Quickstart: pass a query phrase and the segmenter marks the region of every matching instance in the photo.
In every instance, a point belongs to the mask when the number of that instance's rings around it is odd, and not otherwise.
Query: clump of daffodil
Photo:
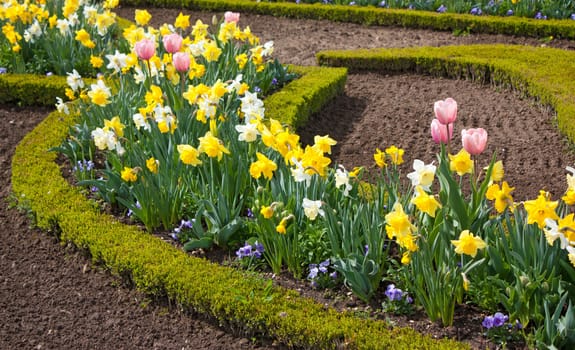
[[[514,190],[514,187],[510,187],[506,181],[503,181],[502,185],[496,184],[492,184],[487,190],[485,195],[488,200],[494,201],[494,207],[498,213],[503,213],[507,207],[513,206],[513,198],[510,193]]]
[[[460,176],[473,173],[474,163],[469,153],[465,149],[461,149],[456,155],[449,155],[450,163],[450,170],[456,172]]]
[[[385,228],[389,239],[395,238],[398,244],[402,247],[412,252],[417,250],[418,248],[415,242],[416,238],[414,234],[416,227],[410,222],[409,217],[404,211],[402,205],[399,203],[395,203],[392,210],[385,217],[386,224]]]
[[[432,217],[435,217],[435,212],[436,214],[437,209],[441,208],[441,204],[436,200],[435,196],[427,194],[420,185],[415,188],[415,195],[411,201],[421,212],[423,212]]]
[[[545,219],[548,218],[554,220],[560,219],[554,209],[558,206],[558,201],[550,201],[550,195],[548,192],[541,190],[537,199],[524,202],[524,207],[527,212],[528,216],[527,224],[537,223],[542,230],[545,226]]]
[[[460,233],[459,240],[451,240],[451,242],[455,247],[455,252],[458,254],[465,254],[475,258],[479,249],[483,249],[487,246],[485,242],[479,237],[475,236],[469,230],[465,230]]]

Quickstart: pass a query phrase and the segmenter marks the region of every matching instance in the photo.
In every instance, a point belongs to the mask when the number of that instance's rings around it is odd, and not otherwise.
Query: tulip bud
[[[224,19],[226,23],[233,22],[237,23],[238,22],[240,17],[240,13],[228,11],[224,13]]]
[[[188,53],[184,52],[176,52],[173,56],[172,60],[174,66],[178,72],[183,73],[188,71],[190,64],[190,57]]]
[[[147,39],[142,39],[144,40],[141,40],[135,44],[135,51],[139,59],[146,60],[146,61],[150,59],[154,56],[155,52],[155,42],[151,40]]]
[[[163,37],[163,42],[165,50],[170,53],[175,53],[179,51],[180,51],[182,45],[183,39],[179,34],[170,34]]]
[[[474,155],[478,155],[482,153],[485,149],[487,141],[487,132],[482,128],[477,128],[475,129],[466,129],[462,130],[462,141],[463,147],[469,154]]]
[[[446,144],[452,139],[454,126],[453,124],[443,124],[437,119],[433,119],[431,125],[431,134],[433,141],[437,144],[441,143]]]
[[[451,98],[448,98],[444,100],[436,101],[434,105],[434,111],[435,115],[439,122],[446,125],[455,122],[457,115],[457,102]]]

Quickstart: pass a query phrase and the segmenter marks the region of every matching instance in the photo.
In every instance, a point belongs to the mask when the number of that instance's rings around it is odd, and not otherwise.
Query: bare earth
[[[0,215],[3,225],[1,233],[0,260],[0,349],[232,349],[273,348],[272,344],[255,344],[250,340],[222,330],[209,321],[185,313],[163,301],[157,301],[123,286],[119,280],[97,267],[74,249],[60,245],[50,235],[30,227],[30,222],[25,215],[7,206],[10,195],[10,164],[14,148],[22,137],[47,115],[49,109],[0,106]],[[359,165],[372,167],[375,148],[383,149],[393,144],[406,150],[404,173],[410,172],[412,160],[416,158],[431,162],[438,147],[431,142],[429,131],[434,100],[453,97],[460,105],[454,140],[456,150],[462,128],[483,127],[489,132],[488,149],[478,162],[486,165],[493,152],[504,162],[507,182],[516,187],[515,200],[533,199],[541,188],[549,190],[556,199],[565,191],[565,166],[575,164],[575,156],[554,126],[554,113],[512,93],[464,81],[410,75],[386,76],[370,73],[349,76],[345,94],[329,105],[299,132],[304,142],[310,142],[316,134],[328,134],[339,141],[332,160],[349,168]],[[318,50],[381,47],[433,46],[486,43],[542,45],[539,40],[493,35],[454,36],[450,33],[398,28],[365,27],[360,25],[322,21],[286,19],[257,15],[241,14],[240,25],[249,26],[263,41],[274,40],[276,57],[283,63],[313,65]],[[477,348],[487,346],[476,327],[472,335],[457,329],[446,331],[442,335],[462,338]],[[152,24],[173,23],[180,10],[149,9],[153,16]],[[214,13],[182,11],[209,23]],[[554,40],[549,45],[573,50],[575,42]],[[134,8],[118,9],[123,18],[133,19]],[[417,327],[441,336],[434,325]]]

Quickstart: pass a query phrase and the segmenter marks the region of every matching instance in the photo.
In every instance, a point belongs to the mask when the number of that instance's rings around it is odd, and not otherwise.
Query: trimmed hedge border
[[[19,144],[12,161],[12,188],[22,203],[29,206],[36,216],[36,222],[39,227],[57,231],[62,242],[71,242],[78,247],[89,251],[94,261],[103,264],[113,272],[127,278],[138,288],[147,293],[166,296],[187,307],[215,318],[223,324],[256,336],[271,337],[286,345],[307,348],[334,348],[341,345],[359,349],[392,348],[431,349],[467,349],[467,345],[451,340],[437,341],[406,328],[390,329],[386,322],[361,319],[347,313],[339,313],[310,299],[300,297],[296,292],[277,287],[269,288],[268,281],[247,272],[217,265],[194,257],[134,227],[121,224],[108,215],[102,214],[95,204],[87,200],[79,188],[70,186],[62,176],[59,167],[55,162],[56,154],[46,150],[57,145],[68,135],[69,128],[77,119],[54,111]],[[293,71],[303,74],[301,78],[285,87],[297,103],[287,110],[296,113],[312,112],[344,88],[346,69],[311,67],[292,67]],[[287,106],[287,97],[277,93],[266,100],[266,110],[270,105]],[[281,119],[303,122],[290,112],[276,110]],[[6,95],[17,89],[6,89],[1,92]],[[38,84],[44,84],[44,79],[37,79]],[[302,91],[297,87],[306,86]],[[15,82],[19,77],[11,77]]]
[[[366,25],[397,26],[422,29],[429,29],[445,31],[467,31],[475,33],[501,34],[532,37],[554,37],[568,39],[575,39],[575,20],[540,20],[518,17],[476,16],[468,14],[438,13],[427,11],[421,11],[355,6],[312,4],[296,4],[292,2],[275,2],[248,0],[122,0],[122,4],[138,7],[148,6],[176,8],[184,8],[192,10],[221,11],[237,11],[292,18],[320,19],[333,21],[357,23]]]
[[[534,98],[544,105],[551,106],[557,114],[558,129],[573,143],[575,143],[575,79],[575,52],[558,49],[513,45],[472,45],[468,46],[421,47],[416,48],[324,51],[316,55],[319,64],[337,67],[346,67],[351,71],[375,71],[385,73],[410,73],[428,74],[456,79],[468,79],[515,89],[523,94]]]

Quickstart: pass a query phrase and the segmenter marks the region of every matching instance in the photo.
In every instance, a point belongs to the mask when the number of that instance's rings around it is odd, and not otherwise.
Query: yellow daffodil
[[[76,33],[75,40],[79,41],[82,45],[86,47],[91,49],[95,47],[97,45],[91,40],[90,35],[85,29],[80,29],[82,30],[76,31]]]
[[[190,26],[190,16],[188,15],[184,15],[180,12],[175,21],[174,25],[175,27],[180,29],[185,30]]]
[[[104,62],[102,58],[97,56],[91,56],[90,59],[90,63],[94,68],[98,68],[102,67],[102,66]]]
[[[392,164],[396,165],[400,165],[404,162],[403,158],[404,152],[404,150],[396,147],[397,146],[393,145],[385,149],[385,154],[390,157],[388,158],[390,159]]]
[[[421,186],[417,186],[415,190],[415,195],[411,201],[420,211],[425,213],[432,217],[435,217],[435,214],[438,208],[441,208],[441,204],[436,200],[434,196],[426,193]]]
[[[401,263],[404,265],[408,265],[411,261],[411,251],[406,251],[402,254]]]
[[[376,152],[373,156],[374,160],[375,160],[376,164],[379,168],[382,168],[386,166],[385,157],[385,153],[383,152],[378,148],[377,147]]]
[[[250,166],[249,170],[250,174],[253,178],[258,179],[263,175],[268,180],[273,177],[273,172],[277,169],[277,165],[263,154],[259,152],[256,153],[257,161],[253,162]]]
[[[148,24],[148,23],[152,17],[152,15],[146,10],[142,10],[136,9],[135,12],[135,19],[136,23],[140,26],[144,26]]]
[[[264,206],[262,205],[260,210],[260,214],[266,219],[270,219],[274,215],[274,211],[273,206]]]
[[[527,212],[528,216],[527,224],[537,223],[542,230],[545,226],[545,218],[556,220],[560,219],[554,209],[558,206],[558,201],[550,201],[549,198],[550,196],[548,192],[541,190],[539,196],[534,200],[524,201],[524,207]]]
[[[301,160],[303,168],[306,169],[306,173],[310,175],[317,174],[322,177],[326,176],[327,168],[331,162],[330,158],[324,156],[323,152],[319,148],[307,145],[305,149]]]
[[[217,61],[222,52],[222,51],[217,45],[214,41],[210,41],[204,44],[204,51],[202,55],[208,62],[212,62]]]
[[[179,158],[184,164],[195,166],[202,164],[202,161],[198,159],[200,152],[195,148],[190,145],[185,144],[181,144],[177,146],[177,149],[180,155]]]
[[[575,190],[573,189],[568,189],[565,194],[561,199],[568,205],[575,205]]]
[[[199,144],[198,151],[201,153],[205,153],[209,157],[213,158],[217,157],[218,160],[222,160],[223,154],[230,154],[230,151],[224,146],[222,141],[216,137],[212,135],[212,134],[209,130],[204,136],[199,138]]]
[[[205,38],[208,34],[208,25],[203,23],[200,19],[198,19],[193,27],[191,32],[194,37],[196,42],[201,40]]]
[[[235,57],[235,60],[238,65],[239,70],[243,70],[248,61],[248,57],[247,54],[243,53]]]
[[[157,160],[153,157],[152,157],[146,160],[146,166],[151,173],[156,174],[158,173],[158,169],[159,161]]]
[[[492,172],[489,181],[490,184],[494,182],[499,182],[503,179],[504,175],[504,169],[502,161],[501,160],[496,162],[495,162],[492,168]],[[488,170],[488,167],[485,167],[484,170]]]
[[[459,240],[451,240],[451,242],[455,247],[455,252],[459,254],[464,254],[469,255],[472,257],[476,257],[478,249],[483,249],[487,246],[485,242],[479,237],[474,236],[469,230],[465,230],[460,233]]]
[[[137,169],[128,167],[124,167],[124,168],[121,172],[121,177],[124,181],[129,182],[133,182],[137,181]]]
[[[123,130],[125,127],[125,125],[121,123],[119,116],[115,116],[110,120],[105,119],[104,122],[104,128],[102,128],[106,131],[107,130],[113,129],[115,133],[118,137],[123,137],[124,133]]]
[[[462,176],[465,174],[471,174],[473,171],[474,163],[471,159],[470,155],[465,149],[461,149],[456,155],[449,155],[450,163],[450,170],[457,172],[458,176]]]
[[[495,201],[494,206],[498,213],[503,213],[507,207],[513,205],[513,199],[511,193],[514,189],[514,187],[509,187],[508,183],[505,180],[500,187],[499,184],[494,184],[488,187],[485,197],[489,200]]]
[[[331,154],[331,147],[337,144],[337,143],[338,142],[331,138],[327,135],[323,136],[319,136],[318,135],[314,136],[314,145],[318,147],[324,153]]]

